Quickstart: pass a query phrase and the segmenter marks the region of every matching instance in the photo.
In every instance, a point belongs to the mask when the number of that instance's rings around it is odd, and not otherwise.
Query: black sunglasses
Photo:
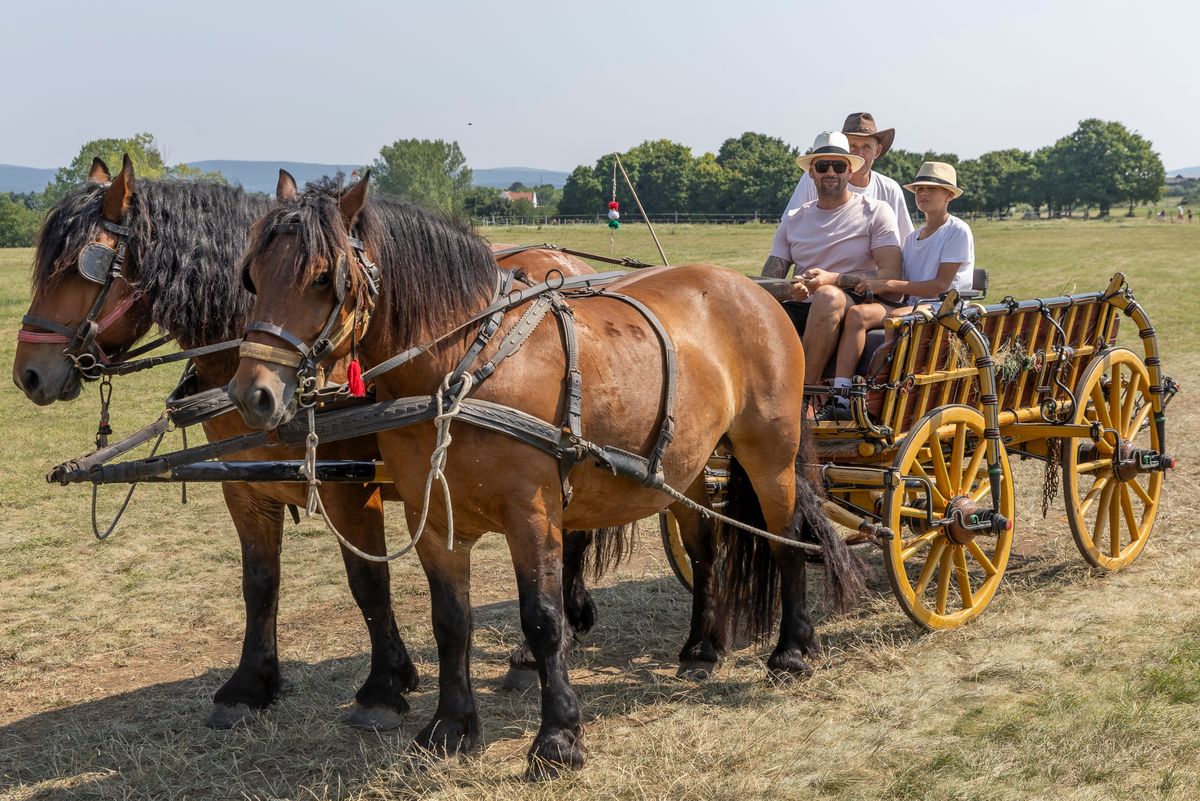
[[[813,162],[813,166],[816,172],[821,174],[826,173],[831,167],[836,174],[841,174],[845,173],[849,166],[846,161],[838,160],[822,160]]]

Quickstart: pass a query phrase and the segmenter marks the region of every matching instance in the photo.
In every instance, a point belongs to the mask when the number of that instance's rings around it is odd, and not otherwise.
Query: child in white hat
[[[904,296],[904,305],[889,309],[879,303],[860,303],[847,309],[837,354],[835,386],[848,385],[864,348],[867,331],[881,326],[885,317],[909,314],[919,305],[937,302],[939,296],[952,289],[971,290],[974,264],[973,236],[969,227],[964,221],[949,214],[948,204],[962,194],[954,166],[941,162],[924,162],[915,180],[903,187],[916,195],[916,206],[925,216],[925,225],[907,236],[902,247],[902,278],[873,278],[860,280],[854,291],[867,295]],[[850,419],[848,406],[840,404],[829,408],[822,419]]]

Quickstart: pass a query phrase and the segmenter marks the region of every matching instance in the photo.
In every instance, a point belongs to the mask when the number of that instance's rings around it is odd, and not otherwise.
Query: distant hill
[[[287,170],[301,186],[308,182],[314,181],[325,176],[334,176],[340,171],[348,177],[362,165],[343,165],[282,161],[215,160],[188,162],[188,166],[205,171],[219,171],[231,184],[239,184],[246,190],[271,194],[275,192],[280,168]]]
[[[10,192],[19,193],[40,192],[49,183],[53,180],[57,170],[52,168],[36,168],[4,164],[0,164],[0,192]]]
[[[1200,166],[1192,166],[1183,168],[1166,170],[1166,175],[1170,177],[1180,175],[1186,178],[1200,178]]]
[[[266,193],[274,193],[280,168],[285,169],[294,176],[300,185],[323,177],[336,175],[340,171],[348,176],[362,165],[345,165],[281,161],[222,160],[203,160],[189,163],[189,166],[205,171],[219,171],[230,183],[239,184],[247,190]],[[563,171],[524,167],[501,167],[473,169],[475,185],[506,189],[518,181],[530,186],[548,183],[561,188],[569,174]],[[40,191],[54,179],[56,168],[37,168],[0,164],[0,192],[13,192],[22,193]]]

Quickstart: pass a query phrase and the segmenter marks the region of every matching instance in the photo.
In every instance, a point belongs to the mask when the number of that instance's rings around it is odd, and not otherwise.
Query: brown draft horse
[[[55,325],[77,330],[103,288],[81,274],[80,257],[89,246],[127,249],[123,270],[91,317],[108,323],[96,336],[89,354],[119,357],[154,325],[173,334],[184,348],[217,343],[240,335],[252,302],[235,267],[251,223],[267,210],[268,203],[236,188],[201,182],[138,181],[128,160],[114,180],[102,160],[95,159],[88,184],[69,194],[50,212],[40,234],[35,257],[34,294],[28,314]],[[207,724],[221,729],[237,724],[273,701],[282,685],[275,637],[284,506],[304,503],[303,489],[285,484],[228,483],[221,487],[241,543],[246,624],[239,666],[216,694]],[[367,624],[372,648],[371,669],[345,719],[352,725],[374,728],[397,727],[408,705],[402,694],[417,687],[418,676],[400,636],[392,608],[388,565],[366,562],[342,548],[349,586]],[[62,340],[41,330],[44,326],[27,323],[20,335],[13,367],[14,382],[39,405],[78,397],[83,374],[65,354]],[[327,487],[323,496],[330,515],[356,546],[369,552],[383,552],[384,534],[380,487],[339,484]],[[593,535],[581,531],[569,540],[567,607],[575,630],[586,631],[594,622],[594,607],[582,581],[582,568]],[[507,257],[504,264],[539,277],[554,269],[570,274],[592,271],[585,263],[555,252],[527,251]],[[197,391],[225,385],[236,370],[236,356],[229,351],[196,358]],[[379,453],[373,437],[322,447],[322,458],[375,459]],[[204,425],[209,440],[247,432],[237,414],[227,414]],[[236,458],[298,459],[303,453],[276,448],[266,452],[245,452]],[[532,667],[532,656],[522,647],[512,657],[514,668]],[[609,538],[609,556],[619,557],[620,540]],[[343,364],[334,366],[334,378],[345,378]]]
[[[469,583],[471,545],[485,532],[500,531],[506,536],[517,576],[522,627],[539,666],[542,723],[528,754],[532,778],[584,763],[580,708],[568,678],[562,588],[562,531],[634,522],[672,504],[668,496],[581,461],[568,474],[574,498],[566,507],[557,460],[508,436],[459,423],[444,471],[451,486],[455,539],[447,548],[447,510],[435,490],[430,506],[430,528],[416,548],[429,581],[440,663],[438,708],[414,744],[435,753],[459,752],[479,744],[479,721],[470,678],[471,609]],[[732,500],[729,507],[780,536],[836,538],[813,498],[795,468],[801,433],[803,350],[784,312],[771,297],[738,273],[708,265],[691,265],[639,276],[610,288],[636,298],[656,314],[673,339],[678,367],[674,438],[662,461],[666,482],[704,503],[702,469],[716,445],[728,446],[749,486],[754,515]],[[362,311],[367,280],[361,269],[334,269],[352,254],[348,233],[353,229],[381,273],[379,295],[366,328],[356,322],[359,352],[367,364],[379,364],[400,351],[448,332],[494,299],[497,271],[484,243],[408,205],[367,199],[368,177],[341,196],[280,183],[277,206],[253,228],[243,265],[259,291],[253,318],[310,345],[334,319],[340,324]],[[579,343],[584,439],[644,454],[654,445],[663,418],[664,352],[645,317],[626,304],[602,295],[569,299]],[[546,421],[563,420],[566,359],[561,329],[547,322],[536,327],[520,352],[472,391],[472,398],[512,407]],[[711,592],[717,580],[709,528],[689,507],[672,505],[693,561],[696,587],[692,627],[680,659],[715,666],[726,635]],[[804,595],[804,558],[798,549],[770,544],[780,574],[782,623],[769,668],[776,675],[807,674],[804,657],[817,649]],[[292,415],[297,369],[245,356],[230,387],[231,396],[252,428],[271,429]],[[405,504],[410,530],[416,527],[437,432],[431,422],[379,433],[380,448]],[[473,326],[376,380],[380,398],[431,395],[474,341]],[[258,330],[246,338],[270,349],[287,341]],[[479,358],[487,360],[517,316],[514,312]],[[761,568],[762,560],[731,560],[734,567]]]

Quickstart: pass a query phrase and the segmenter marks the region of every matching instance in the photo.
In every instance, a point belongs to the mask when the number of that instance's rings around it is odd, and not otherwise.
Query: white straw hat
[[[858,170],[866,163],[862,157],[850,153],[849,142],[845,134],[838,132],[825,131],[817,136],[809,153],[798,158],[797,162],[803,169],[807,170],[812,162],[827,157],[841,157],[849,160],[851,173]]]
[[[945,188],[953,193],[953,198],[957,198],[964,193],[957,185],[956,169],[948,163],[928,161],[922,164],[914,181],[903,186],[908,190],[915,193],[915,187],[922,185]]]

